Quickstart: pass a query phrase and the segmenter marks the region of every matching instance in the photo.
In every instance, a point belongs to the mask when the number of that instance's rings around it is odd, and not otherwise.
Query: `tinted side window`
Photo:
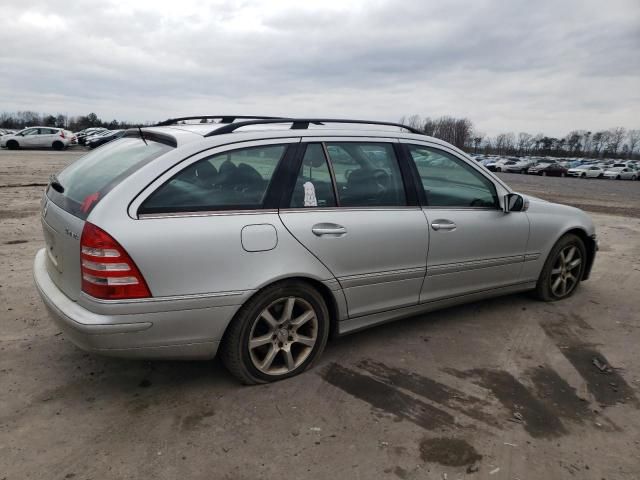
[[[402,206],[407,205],[406,196],[402,179],[397,160],[392,145],[383,143],[342,143],[327,143],[326,146],[334,172],[340,206]]]
[[[498,207],[498,200],[494,184],[463,161],[452,155],[440,150],[414,145],[409,145],[410,153],[417,167],[427,200],[427,205],[431,206],[452,207]]]
[[[258,209],[263,207],[265,195],[275,170],[286,150],[286,145],[268,145],[225,152],[199,161],[187,167],[155,191],[140,207],[140,214],[149,213],[180,212],[233,209]]]
[[[290,204],[292,208],[307,207],[332,207],[336,206],[335,198],[332,179],[323,148],[322,144],[309,144],[306,149],[294,189]]]

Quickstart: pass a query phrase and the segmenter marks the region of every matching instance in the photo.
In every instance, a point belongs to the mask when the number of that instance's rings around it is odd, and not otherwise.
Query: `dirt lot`
[[[134,362],[86,355],[67,341],[49,320],[31,282],[31,261],[42,244],[38,214],[42,186],[19,186],[45,183],[48,175],[78,156],[78,152],[0,152],[0,479],[254,479],[258,478],[451,479],[640,479],[640,217],[594,214],[602,247],[591,277],[570,300],[545,305],[520,294],[446,310],[376,328],[331,342],[318,366],[301,376],[274,385],[240,387],[217,362]],[[518,190],[549,198],[567,197],[574,187],[583,207],[626,214],[640,183],[506,177]],[[607,196],[599,190],[604,188],[636,190]]]

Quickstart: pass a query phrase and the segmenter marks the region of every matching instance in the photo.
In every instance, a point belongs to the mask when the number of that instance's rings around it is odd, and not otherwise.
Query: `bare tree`
[[[640,130],[636,129],[627,131],[628,158],[632,158],[636,148],[640,142]]]
[[[520,132],[518,135],[517,145],[519,155],[523,155],[527,154],[533,142],[533,137],[531,134],[524,132]]]
[[[608,133],[607,151],[614,155],[617,155],[618,150],[626,134],[626,130],[622,127],[617,127],[609,130]]]

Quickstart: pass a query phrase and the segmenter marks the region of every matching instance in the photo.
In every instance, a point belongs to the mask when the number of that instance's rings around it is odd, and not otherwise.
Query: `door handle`
[[[438,219],[440,220],[435,220],[432,224],[431,222],[431,226],[435,231],[442,230],[455,230],[457,226],[454,222],[448,221],[450,220]]]
[[[335,224],[331,223],[322,223],[312,226],[312,233],[318,236],[330,235],[335,236],[341,236],[347,233],[346,228],[340,225]]]

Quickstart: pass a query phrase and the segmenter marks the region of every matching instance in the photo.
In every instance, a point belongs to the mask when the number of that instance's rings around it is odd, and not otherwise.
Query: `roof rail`
[[[224,134],[231,133],[237,129],[245,126],[256,125],[276,124],[281,123],[291,123],[290,129],[307,129],[310,124],[321,125],[325,123],[363,124],[376,125],[392,126],[405,129],[412,133],[424,135],[424,133],[412,127],[398,123],[391,122],[373,121],[360,120],[340,119],[312,118],[275,118],[258,119],[227,124],[208,133],[203,136],[207,137]]]
[[[262,119],[267,120],[278,119],[282,117],[266,116],[253,116],[231,115],[203,115],[201,116],[190,116],[184,117],[170,118],[164,121],[158,123],[153,126],[166,126],[170,125],[175,124],[181,121],[203,119],[221,119],[218,123],[227,124],[233,123],[237,119]]]

